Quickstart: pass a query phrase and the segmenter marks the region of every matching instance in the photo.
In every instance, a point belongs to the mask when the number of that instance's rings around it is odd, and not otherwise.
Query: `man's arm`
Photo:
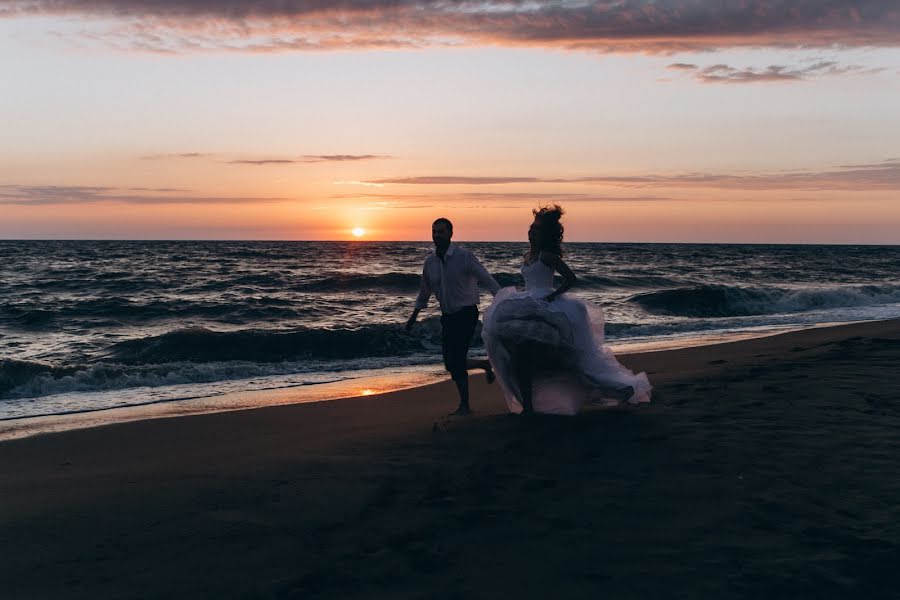
[[[499,291],[500,285],[473,254],[470,254],[470,269],[475,276],[478,282],[484,285],[494,296]]]
[[[426,274],[426,267],[423,267],[423,271],[421,279],[419,292],[415,302],[415,306],[412,314],[406,324],[406,330],[410,331],[415,323],[419,313],[423,309],[427,306],[430,297],[432,293]]]

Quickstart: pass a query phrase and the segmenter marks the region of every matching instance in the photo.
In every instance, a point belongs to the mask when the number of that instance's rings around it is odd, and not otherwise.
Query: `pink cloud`
[[[0,3],[0,17],[13,18],[32,15],[53,15],[117,21],[119,26],[93,38],[98,42],[122,48],[161,52],[189,52],[203,50],[226,50],[252,52],[315,51],[466,45],[526,46],[607,52],[643,52],[666,53],[724,48],[769,46],[788,47],[900,46],[900,6],[881,0],[725,0],[713,3],[702,0],[604,0],[589,2],[514,0],[495,1],[397,0],[223,1],[191,0],[13,0]]]
[[[842,66],[835,61],[820,61],[812,64],[795,66],[779,65],[773,65],[763,68],[740,68],[722,64],[717,64],[705,67],[701,67],[692,64],[678,63],[668,65],[667,69],[686,72],[693,72],[694,78],[701,83],[713,84],[718,83],[732,84],[770,82],[787,82],[802,81],[842,75],[868,75],[880,72],[885,69],[851,65]]]
[[[25,206],[106,203],[155,205],[170,204],[244,204],[253,203],[260,204],[286,202],[293,199],[274,197],[250,197],[204,196],[193,194],[185,190],[170,188],[122,188],[99,186],[59,186],[53,185],[37,186],[15,185],[0,185],[0,205],[27,205]]]
[[[258,165],[308,164],[312,163],[335,162],[353,162],[369,160],[390,158],[391,157],[370,154],[356,155],[338,154],[340,155],[305,155],[299,158],[250,159],[239,159],[227,161],[229,164]]]
[[[752,174],[689,173],[677,174],[649,174],[634,176],[591,176],[571,178],[552,178],[501,176],[426,176],[386,178],[366,182],[377,185],[393,184],[410,185],[491,185],[514,184],[601,184],[631,188],[709,188],[755,190],[793,189],[798,190],[900,190],[900,160],[893,159],[878,163],[845,166],[823,171],[798,171]]]
[[[330,162],[351,162],[380,159],[387,159],[392,157],[385,155],[363,154],[324,154],[320,155],[304,155],[299,157],[283,158],[270,158],[254,159],[248,158],[234,159],[222,161],[231,164],[262,166],[264,165],[304,164]],[[216,158],[217,155],[208,153],[186,152],[187,153],[152,154],[138,157],[142,160],[172,160],[206,158]]]

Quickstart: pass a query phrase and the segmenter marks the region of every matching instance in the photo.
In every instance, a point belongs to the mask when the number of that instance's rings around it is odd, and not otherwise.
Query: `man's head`
[[[437,218],[432,225],[432,238],[435,245],[438,250],[443,251],[448,248],[453,232],[453,227],[451,222],[445,218]]]

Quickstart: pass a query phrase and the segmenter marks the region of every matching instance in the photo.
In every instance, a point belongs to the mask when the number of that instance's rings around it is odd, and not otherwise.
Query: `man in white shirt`
[[[460,398],[459,408],[452,414],[465,415],[470,413],[467,368],[481,368],[486,372],[488,383],[494,382],[494,375],[489,361],[469,359],[467,355],[478,320],[479,282],[495,294],[501,287],[471,252],[450,242],[453,231],[452,223],[448,219],[438,218],[432,225],[432,238],[435,245],[435,252],[427,257],[424,264],[420,289],[413,312],[406,325],[407,331],[411,331],[420,311],[427,306],[430,297],[433,293],[441,306],[442,344],[444,365],[457,387]]]

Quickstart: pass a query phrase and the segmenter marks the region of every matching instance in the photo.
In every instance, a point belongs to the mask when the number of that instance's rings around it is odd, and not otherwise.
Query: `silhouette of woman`
[[[482,334],[488,353],[511,413],[577,414],[585,402],[649,402],[651,388],[645,373],[635,374],[619,363],[610,349],[603,345],[604,321],[602,310],[597,305],[564,293],[577,283],[577,277],[562,259],[563,226],[560,220],[564,212],[558,205],[532,210],[534,218],[528,232],[530,248],[525,254],[521,269],[526,285],[523,292],[511,287],[500,289],[484,316]],[[561,287],[553,288],[554,273],[558,273],[564,278]]]

